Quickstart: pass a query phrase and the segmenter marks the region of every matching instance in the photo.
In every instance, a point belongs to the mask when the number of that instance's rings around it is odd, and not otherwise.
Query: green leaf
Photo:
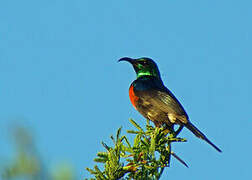
[[[101,176],[98,178],[103,178],[101,179],[107,180],[107,179],[100,170],[96,164],[94,167],[94,168],[99,176]]]
[[[148,148],[149,146],[149,144],[143,140],[141,138],[141,143],[146,147]]]
[[[139,134],[137,135],[136,136],[134,140],[134,147],[138,147],[140,144],[141,139]]]
[[[116,143],[116,142],[112,134],[110,137],[112,140],[115,145]]]
[[[143,132],[143,129],[132,119],[128,120],[141,132]]]
[[[129,148],[131,148],[131,146],[126,136],[124,136],[123,135],[122,140],[125,140],[127,145],[128,145]]]
[[[121,151],[122,151],[121,155],[127,156],[125,152],[127,152],[132,153],[133,151],[131,147],[129,147],[122,145],[121,147]]]
[[[120,127],[117,131],[116,140],[118,141],[120,136],[122,127]]]
[[[93,170],[89,168],[87,168],[85,169],[91,173],[91,174],[96,175],[97,174],[96,171]]]
[[[97,155],[98,156],[102,158],[108,158],[108,153],[106,152],[98,152]]]
[[[103,158],[95,158],[94,161],[100,163],[107,163],[105,162],[109,159]]]
[[[183,138],[169,138],[169,141],[172,142],[187,142],[187,140]]]
[[[142,132],[131,130],[127,130],[126,132],[130,134],[140,134]]]
[[[151,137],[151,142],[149,150],[152,155],[154,156],[155,149],[156,143],[155,142],[155,138],[153,134]]]
[[[109,151],[111,148],[108,146],[103,142],[102,141],[102,145],[106,148],[105,149]]]

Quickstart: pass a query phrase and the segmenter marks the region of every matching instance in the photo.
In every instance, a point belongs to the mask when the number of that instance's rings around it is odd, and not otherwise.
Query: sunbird
[[[185,110],[181,104],[169,89],[165,87],[161,78],[159,70],[157,64],[151,59],[146,57],[135,59],[127,57],[124,57],[119,60],[119,62],[126,61],[130,63],[133,67],[136,73],[137,78],[131,84],[129,88],[129,94],[130,100],[135,109],[141,113],[144,117],[152,121],[155,125],[157,127],[165,126],[169,128],[173,128],[174,124],[180,125],[181,131],[184,126],[191,131],[194,135],[210,144],[214,148],[219,152],[223,152],[215,145],[197,128],[191,123],[187,114]]]

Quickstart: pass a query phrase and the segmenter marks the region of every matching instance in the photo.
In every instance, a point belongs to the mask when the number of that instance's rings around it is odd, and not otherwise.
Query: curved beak
[[[126,61],[132,64],[134,63],[134,59],[128,57],[124,57],[120,59],[119,58],[118,62],[125,61]]]

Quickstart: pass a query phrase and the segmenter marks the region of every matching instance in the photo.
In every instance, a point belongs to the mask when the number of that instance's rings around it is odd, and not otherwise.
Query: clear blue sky
[[[186,129],[182,131],[181,136],[187,138],[188,142],[174,145],[172,149],[184,158],[191,168],[186,168],[173,159],[171,168],[167,169],[162,179],[187,179],[200,180],[251,179],[252,125],[251,113],[252,101],[251,69],[252,65],[252,2],[248,0],[167,0],[154,1],[146,0],[46,0],[40,1],[24,0],[0,1],[0,147],[0,154],[8,156],[12,148],[7,137],[6,129],[12,120],[20,119],[34,130],[39,149],[49,167],[65,158],[75,165],[78,176],[89,177],[84,167],[94,167],[93,159],[98,151],[103,150],[100,141],[110,142],[109,136],[122,126],[124,130],[131,128],[128,119],[132,118],[139,122],[144,122],[143,117],[138,114],[130,104],[128,96],[128,87],[135,77],[135,73],[130,65],[125,63],[116,63],[118,59],[125,56],[134,57],[140,57],[145,56],[153,58],[159,66],[165,84],[177,97],[184,106],[192,122],[224,151],[221,155],[204,142],[198,139]]]

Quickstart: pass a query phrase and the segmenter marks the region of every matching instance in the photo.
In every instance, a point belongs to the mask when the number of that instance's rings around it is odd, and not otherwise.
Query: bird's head
[[[160,79],[160,73],[158,68],[156,64],[152,59],[144,57],[142,58],[134,59],[127,57],[123,57],[117,62],[125,61],[129,62],[133,67],[136,73],[137,77],[138,78],[144,76],[153,76],[159,79]]]

